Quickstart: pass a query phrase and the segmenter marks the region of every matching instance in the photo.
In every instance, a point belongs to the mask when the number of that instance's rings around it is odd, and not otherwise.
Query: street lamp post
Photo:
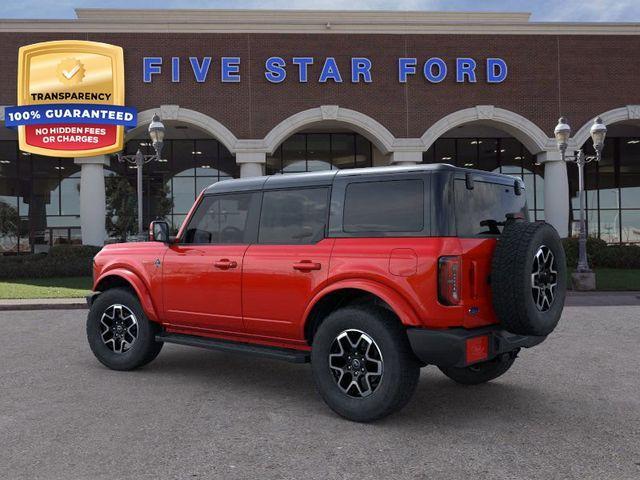
[[[165,132],[165,127],[158,115],[154,114],[152,121],[148,128],[148,131],[155,153],[151,155],[144,155],[139,148],[135,155],[123,155],[120,153],[117,154],[118,161],[133,164],[137,170],[137,199],[138,221],[138,237],[141,241],[145,229],[143,225],[143,188],[142,175],[143,165],[155,160],[161,160],[161,154]]]
[[[584,184],[584,169],[585,165],[593,161],[599,162],[600,161],[607,129],[600,117],[596,117],[590,131],[596,156],[586,156],[582,149],[571,155],[566,154],[569,138],[571,133],[571,129],[564,117],[561,117],[554,131],[557,144],[562,156],[562,160],[575,162],[578,168],[579,198],[580,207],[579,230],[579,257],[576,272],[580,274],[592,274],[588,264],[586,247],[587,237],[585,213],[586,203]]]

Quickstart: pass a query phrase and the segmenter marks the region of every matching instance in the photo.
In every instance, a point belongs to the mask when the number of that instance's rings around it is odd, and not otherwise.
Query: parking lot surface
[[[476,387],[462,387],[451,382],[432,366],[422,370],[421,382],[410,404],[400,413],[373,424],[363,425],[346,421],[331,413],[315,392],[309,367],[167,344],[155,362],[136,372],[111,372],[96,361],[87,346],[84,331],[85,311],[0,312],[0,479],[183,479],[206,478],[237,479],[395,479],[513,479],[640,479],[640,306],[614,307],[567,307],[557,331],[538,348],[523,351],[510,372],[496,381]]]

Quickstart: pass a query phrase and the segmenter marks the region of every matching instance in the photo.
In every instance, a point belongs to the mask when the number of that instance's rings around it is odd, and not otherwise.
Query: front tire
[[[155,336],[160,330],[160,326],[148,320],[137,297],[129,289],[115,288],[106,291],[98,296],[93,303],[88,315],[86,329],[89,346],[97,359],[110,369],[126,371],[135,369],[145,365],[153,360],[159,353],[164,343],[155,341]]]
[[[515,355],[506,354],[489,361],[480,363],[466,367],[439,367],[440,370],[448,377],[457,383],[465,385],[476,385],[490,381],[499,377],[508,371],[515,361]]]
[[[327,405],[338,414],[352,421],[368,422],[380,419],[404,407],[414,393],[419,377],[420,367],[412,352],[404,330],[396,317],[385,309],[369,306],[354,306],[340,309],[332,313],[321,324],[314,338],[311,356],[313,374],[317,389]]]

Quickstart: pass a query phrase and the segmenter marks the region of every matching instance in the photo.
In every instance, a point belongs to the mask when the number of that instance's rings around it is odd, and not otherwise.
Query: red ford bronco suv
[[[564,304],[566,285],[565,255],[556,230],[545,222],[529,222],[523,182],[515,177],[442,165],[421,166],[369,168],[222,181],[202,191],[176,238],[170,238],[166,222],[152,221],[149,242],[107,245],[94,259],[94,294],[90,296],[87,334],[90,347],[100,362],[114,370],[131,370],[151,362],[166,342],[243,353],[302,363],[310,361],[317,389],[324,400],[336,413],[355,421],[374,421],[402,408],[414,393],[422,365],[434,365],[457,383],[477,384],[494,379],[509,370],[521,348],[539,345],[558,323]]]

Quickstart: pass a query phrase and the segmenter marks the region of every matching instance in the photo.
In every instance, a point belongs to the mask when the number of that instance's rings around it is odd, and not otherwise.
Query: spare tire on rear
[[[499,239],[492,259],[491,283],[494,310],[505,329],[516,334],[543,336],[550,334],[555,328],[560,318],[565,303],[567,277],[565,253],[557,231],[549,224],[542,222],[530,222],[519,220],[507,222]]]

